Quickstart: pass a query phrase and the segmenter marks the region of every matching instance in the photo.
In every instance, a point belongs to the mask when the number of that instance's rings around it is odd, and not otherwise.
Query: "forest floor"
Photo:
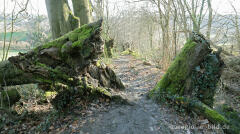
[[[146,97],[148,91],[152,89],[161,78],[163,76],[164,72],[152,65],[144,65],[143,61],[138,60],[131,56],[121,56],[116,59],[113,59],[111,66],[123,82],[126,88],[125,91],[121,91],[120,94],[130,102],[130,104],[120,104],[113,102],[109,102],[109,100],[104,100],[100,99],[90,103],[80,102],[81,103],[78,108],[78,104],[65,115],[56,119],[50,118],[48,112],[41,114],[34,115],[35,117],[42,118],[46,115],[45,122],[40,119],[35,120],[31,119],[27,119],[16,126],[10,126],[0,133],[8,132],[29,133],[34,133],[41,128],[41,133],[50,133],[73,134],[71,133],[82,134],[189,134],[193,133],[200,134],[219,134],[223,133],[221,129],[206,129],[214,126],[202,117],[197,116],[193,113],[189,115],[184,112],[179,112],[175,108],[165,104],[157,104]],[[40,109],[52,109],[48,106],[36,106]],[[82,107],[84,104],[86,107]],[[202,127],[203,129],[198,129]],[[12,131],[14,129],[17,131]]]
[[[177,112],[174,108],[171,108],[166,105],[162,104],[157,104],[150,100],[146,96],[148,91],[152,89],[160,79],[164,72],[163,72],[152,65],[144,65],[142,60],[137,60],[131,56],[121,56],[117,59],[114,59],[113,62],[112,67],[116,73],[121,79],[127,89],[121,93],[124,98],[128,99],[131,105],[125,105],[112,103],[106,106],[106,105],[100,108],[94,108],[95,104],[90,104],[94,106],[88,108],[91,112],[82,117],[74,116],[75,120],[68,123],[65,129],[53,129],[52,133],[58,132],[63,133],[98,134],[179,134],[202,133],[221,134],[222,132],[221,130],[213,129],[190,129],[190,127],[204,127],[211,126],[207,120],[200,117],[186,115],[182,113]],[[186,128],[179,129],[179,127],[184,127]]]

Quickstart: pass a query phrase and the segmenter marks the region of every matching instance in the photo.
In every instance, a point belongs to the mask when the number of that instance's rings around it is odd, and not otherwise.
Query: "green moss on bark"
[[[213,123],[218,125],[225,126],[229,126],[229,129],[224,129],[225,132],[229,133],[238,134],[239,132],[238,126],[228,117],[234,114],[222,114],[211,108],[213,103],[213,99],[218,81],[221,75],[221,71],[223,67],[223,62],[219,56],[221,51],[213,52],[209,47],[208,41],[204,39],[201,35],[194,34],[192,38],[186,43],[184,47],[180,53],[175,59],[163,77],[159,82],[154,89],[150,91],[149,96],[154,99],[158,101],[163,101],[174,102],[170,104],[178,105],[205,117]]]
[[[217,108],[217,111],[228,119],[232,125],[230,127],[232,128],[228,130],[230,134],[231,133],[235,133],[233,134],[237,133],[236,134],[240,133],[240,116],[239,118],[240,113],[239,113],[229,106],[225,104],[222,105]]]
[[[2,61],[4,62],[0,62],[0,86],[4,86],[12,84],[15,85],[25,84],[30,82],[34,82],[32,80],[32,78],[28,78],[26,74],[21,70],[16,67],[11,63],[8,61]]]
[[[120,80],[116,76],[114,72],[109,68],[105,66],[97,67],[95,64],[99,57],[103,52],[103,42],[101,36],[101,30],[102,20],[98,21],[98,22],[85,25],[80,28],[73,31],[55,40],[37,48],[33,51],[24,54],[20,54],[9,58],[9,63],[3,66],[11,72],[15,67],[19,72],[13,72],[13,76],[6,76],[9,77],[16,77],[16,75],[14,74],[21,73],[18,75],[22,75],[26,74],[26,78],[33,80],[33,83],[38,83],[39,87],[45,91],[57,91],[56,97],[55,97],[52,102],[54,106],[58,109],[63,109],[70,104],[77,98],[86,99],[93,99],[99,97],[107,97],[111,98],[113,89],[117,89],[123,85]],[[7,86],[11,84],[11,81],[9,80],[6,85]],[[0,71],[3,72],[7,70],[1,70],[1,67]],[[108,82],[104,83],[103,79]],[[19,77],[24,79],[24,77]],[[31,80],[27,82],[32,82]]]
[[[229,120],[219,113],[211,108],[200,101],[196,99],[192,99],[180,96],[174,96],[176,97],[167,98],[170,100],[174,102],[178,105],[182,105],[182,106],[195,112],[198,114],[202,115],[211,121],[211,122],[222,125],[231,123],[229,121]]]
[[[194,51],[197,43],[189,39],[180,53],[173,62],[163,77],[158,83],[155,87],[149,94],[149,95],[153,97],[153,96],[162,92],[162,93],[175,94],[183,95],[184,89],[184,82],[187,78],[188,77],[191,69],[188,62],[189,57],[192,51]]]
[[[237,113],[230,108],[226,106],[224,106],[217,110],[213,109],[200,101],[196,99],[183,97],[184,96],[170,96],[172,97],[167,97],[168,99],[169,100],[173,102],[177,105],[183,106],[182,107],[195,112],[196,113],[203,116],[213,123],[219,125],[221,125],[225,133],[226,132],[228,134],[239,134],[240,130],[238,113]]]
[[[39,74],[34,75],[35,79],[39,82],[37,83],[44,83],[51,84],[59,82],[69,83],[69,84],[73,82],[69,79],[71,77],[69,76],[62,71],[57,68],[53,69],[45,64],[37,62],[36,65],[36,67],[40,69],[45,70],[46,74]]]
[[[78,98],[82,100],[93,100],[99,97],[105,97],[111,98],[112,96],[112,95],[106,88],[102,87],[95,87],[92,85],[85,83],[88,81],[87,78],[88,77],[85,77],[81,79],[83,80],[79,80],[77,85],[79,85],[76,87],[64,86],[64,88],[58,92],[56,96],[51,102],[57,110],[65,110],[68,106],[70,104],[74,103],[75,99]]]
[[[95,31],[97,27],[95,27],[92,25],[83,25],[82,27],[78,28],[73,31],[66,34],[61,37],[56,39],[53,41],[47,43],[37,48],[35,48],[35,50],[39,50],[48,48],[53,47],[60,48],[60,50],[67,41],[71,41],[73,43],[72,47],[74,48],[77,47],[81,47],[84,43],[84,41],[90,37],[94,29]]]

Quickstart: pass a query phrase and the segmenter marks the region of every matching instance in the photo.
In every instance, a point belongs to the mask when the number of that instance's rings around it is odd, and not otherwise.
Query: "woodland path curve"
[[[193,117],[180,115],[172,108],[162,105],[154,103],[152,100],[147,99],[146,95],[148,91],[152,89],[160,79],[164,72],[163,72],[152,65],[144,65],[142,60],[138,60],[131,56],[120,56],[119,58],[113,59],[113,63],[112,67],[118,76],[123,82],[127,90],[121,92],[121,95],[134,105],[129,105],[111,104],[110,108],[104,112],[99,112],[93,116],[89,117],[76,128],[76,133],[85,134],[175,134],[208,133],[214,134],[220,132],[215,132],[215,130],[187,129],[171,129],[174,127],[190,125],[198,125],[197,119],[193,119]],[[73,133],[70,131],[66,131],[63,133]]]

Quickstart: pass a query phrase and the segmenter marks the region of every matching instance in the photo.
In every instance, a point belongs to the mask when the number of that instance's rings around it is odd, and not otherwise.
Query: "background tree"
[[[2,61],[7,60],[8,56],[8,53],[12,43],[12,41],[14,30],[14,25],[17,20],[19,16],[20,15],[24,12],[25,12],[28,6],[29,0],[28,0],[24,3],[20,4],[17,0],[11,2],[14,2],[14,6],[11,12],[11,19],[10,26],[11,28],[10,32],[10,36],[8,46],[6,42],[7,40],[6,41],[7,29],[7,24],[6,7],[6,1],[4,0],[4,8],[3,12],[4,16],[4,35],[3,48],[3,52]],[[18,8],[19,6],[20,10],[16,11],[17,6]]]
[[[208,12],[209,10],[208,15],[208,27],[206,35],[209,40],[211,36],[211,31],[213,16],[213,11],[212,7],[211,0],[207,0],[208,6]]]
[[[80,24],[82,25],[87,24],[91,22],[92,22],[92,17],[91,12],[92,8],[91,10],[91,4],[90,6],[89,0],[72,0],[73,7],[74,13],[75,16],[80,18]]]
[[[80,23],[79,18],[75,17],[72,12],[70,8],[67,0],[45,0],[46,4],[47,11],[50,25],[52,33],[52,35],[53,39],[54,39],[61,36],[62,35],[71,31],[74,29],[79,27],[80,25]]]
[[[184,5],[187,10],[188,13],[191,19],[193,26],[193,31],[197,32],[198,34],[200,31],[200,27],[203,20],[204,15],[205,16],[204,12],[204,8],[206,0],[200,0],[202,1],[197,0],[193,0],[190,2],[186,0],[181,0],[179,1],[184,3],[180,5]]]
[[[90,0],[91,7],[92,7],[94,12],[96,16],[95,15],[96,19],[100,19],[100,18],[104,17],[104,7],[105,9],[104,4],[104,0]]]
[[[240,28],[239,23],[239,16],[238,11],[237,11],[235,6],[229,1],[229,2],[231,6],[234,11],[235,15],[234,18],[229,18],[233,23],[233,25],[235,29],[235,37],[238,50],[239,55],[240,53],[240,30],[239,26]],[[233,48],[233,44],[231,48],[232,50]]]
[[[33,16],[30,21],[30,25],[29,23],[30,29],[28,34],[27,32],[27,35],[29,39],[28,41],[32,48],[34,48],[43,44],[49,41],[51,37],[50,34],[50,30],[49,25],[46,25],[45,22],[48,21],[46,16],[42,15],[37,14],[39,15],[35,16]]]

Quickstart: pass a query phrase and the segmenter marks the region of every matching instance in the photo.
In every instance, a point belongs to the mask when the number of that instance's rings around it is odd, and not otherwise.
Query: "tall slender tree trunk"
[[[239,55],[240,53],[240,33],[239,22],[239,18],[238,13],[234,5],[232,4],[234,3],[230,3],[230,4],[232,7],[235,13],[235,18],[232,20],[234,24],[235,28],[235,35],[237,43],[238,51]]]
[[[190,3],[186,0],[183,0],[184,5],[187,10],[187,12],[188,12],[192,22],[193,27],[193,31],[197,33],[201,32],[200,31],[200,27],[202,22],[203,13],[204,9],[205,0],[201,0],[201,4],[201,6],[200,6],[196,3],[193,2],[200,2],[200,1],[198,1],[192,0],[191,4],[192,4],[190,8],[190,5],[187,3]],[[199,11],[199,16],[197,13],[198,9]],[[200,8],[199,10],[198,7],[200,7]]]
[[[165,60],[166,64],[167,63],[166,65],[168,65],[168,64],[170,60],[169,46],[170,42],[170,34],[169,36],[170,24],[169,26],[170,22],[170,15],[172,0],[168,0],[167,6],[166,8],[166,12],[164,16],[166,17],[164,17],[165,19],[163,23],[162,23],[163,39],[164,51],[165,51],[163,56]]]
[[[153,28],[152,23],[149,27],[148,25],[149,38],[149,42],[151,50],[153,49]]]
[[[172,56],[176,57],[177,49],[177,24],[176,26],[177,20],[177,10],[175,5],[173,1],[174,10],[174,14],[173,25],[173,43],[174,47],[173,45],[174,51],[174,55]]]
[[[72,0],[73,5],[74,15],[80,18],[80,21],[81,25],[87,24],[91,22],[92,20],[91,11],[91,7],[89,1],[90,0]]]
[[[99,18],[103,17],[104,9],[104,1],[102,0],[96,0],[95,3],[96,1],[96,6],[94,8],[96,15],[97,19],[101,19]]]
[[[208,25],[207,34],[207,38],[210,39],[211,33],[212,19],[212,10],[213,12],[211,4],[211,0],[208,0],[208,8],[209,12],[208,21]]]
[[[187,19],[185,9],[183,4],[181,0],[178,0],[178,5],[180,6],[181,14],[181,18],[180,16],[181,22],[183,25],[183,30],[185,37],[186,41],[188,38],[188,33],[189,29],[188,31]]]
[[[236,13],[235,20],[235,28],[236,32],[237,44],[238,52],[240,55],[240,35],[239,22],[238,23],[239,19],[237,14]]]

